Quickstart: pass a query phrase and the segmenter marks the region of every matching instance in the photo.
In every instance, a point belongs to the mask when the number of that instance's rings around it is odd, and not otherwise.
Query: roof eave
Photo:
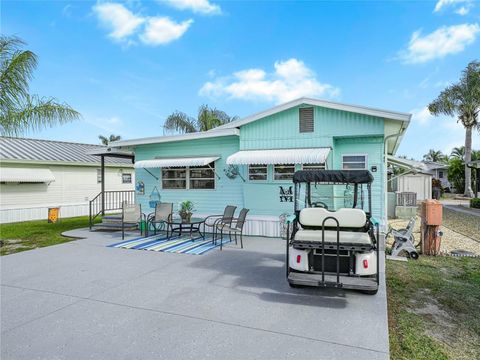
[[[232,129],[213,129],[209,131],[194,133],[183,134],[170,136],[162,136],[143,138],[128,140],[122,140],[113,142],[108,145],[112,148],[118,148],[134,146],[139,145],[144,145],[158,143],[163,143],[179,141],[183,141],[201,139],[220,137],[229,136],[239,136],[240,132],[238,129],[234,128]]]

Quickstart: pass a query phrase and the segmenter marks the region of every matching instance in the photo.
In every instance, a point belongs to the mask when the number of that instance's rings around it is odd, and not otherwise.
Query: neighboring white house
[[[101,180],[100,157],[91,155],[92,152],[105,150],[104,146],[96,145],[33,139],[0,137],[0,223],[14,222],[38,219],[47,219],[48,207],[60,207],[60,217],[69,217],[89,214],[89,201],[101,192]],[[134,190],[135,174],[131,159],[121,158],[105,157],[105,190]]]

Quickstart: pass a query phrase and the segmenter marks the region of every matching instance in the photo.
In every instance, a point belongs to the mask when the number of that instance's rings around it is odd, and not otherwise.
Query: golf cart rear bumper
[[[322,279],[322,274],[295,272],[291,271],[288,275],[288,282],[293,285],[298,285],[320,287],[329,287],[350,289],[357,290],[378,290],[378,285],[375,278],[371,277],[344,276],[340,275],[338,284],[336,275],[325,274],[323,282]]]

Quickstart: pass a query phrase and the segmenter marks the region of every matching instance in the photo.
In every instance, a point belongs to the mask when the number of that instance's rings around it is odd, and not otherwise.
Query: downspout
[[[387,165],[388,149],[387,144],[390,139],[397,138],[403,135],[404,131],[403,124],[402,127],[399,133],[392,134],[385,137],[384,142],[384,174],[385,180],[383,185],[384,187],[384,210],[385,222],[382,227],[383,227],[382,231],[386,233],[388,220],[388,209],[387,202],[388,198],[387,171]]]

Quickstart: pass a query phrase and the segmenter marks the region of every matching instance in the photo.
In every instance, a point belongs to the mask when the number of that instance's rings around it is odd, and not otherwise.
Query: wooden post
[[[103,217],[105,214],[105,156],[103,155],[101,155],[101,200],[102,205],[101,206],[101,211]]]

